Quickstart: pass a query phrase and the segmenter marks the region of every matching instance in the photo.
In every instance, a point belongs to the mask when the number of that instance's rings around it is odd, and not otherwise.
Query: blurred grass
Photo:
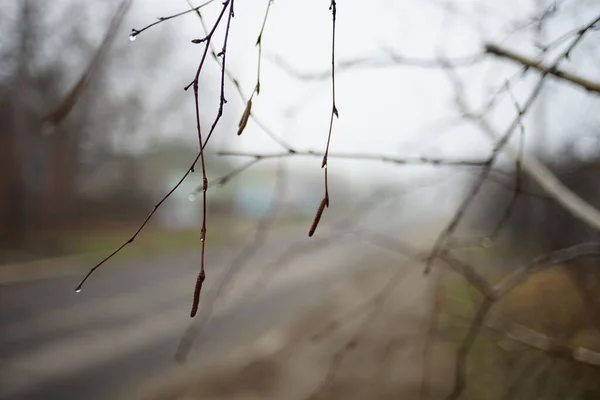
[[[136,238],[136,240],[123,249],[121,256],[137,256],[146,254],[150,254],[174,252],[182,250],[192,249],[200,245],[198,230],[178,230],[176,231],[162,231],[145,232]],[[117,248],[127,241],[132,236],[129,231],[125,232],[120,231],[116,232],[88,232],[81,234],[68,233],[60,236],[59,242],[65,243],[60,247],[68,254],[78,254],[82,255],[91,254],[95,255],[102,252],[109,252]]]
[[[98,254],[111,252],[129,240],[138,227],[138,225],[98,230],[72,231],[64,231],[54,235],[54,242],[63,254],[89,256],[97,258]],[[136,257],[155,254],[163,254],[200,249],[200,225],[196,228],[172,230],[163,230],[150,227],[144,228],[132,243],[128,245],[120,252],[119,257]],[[217,246],[234,242],[244,238],[252,238],[261,219],[249,219],[221,217],[208,222],[207,239],[207,246]],[[310,222],[303,218],[278,218],[273,221],[268,230],[274,234],[288,233],[293,234],[307,232]]]
[[[145,228],[136,238],[135,240],[120,251],[119,258],[133,258],[150,255],[165,254],[200,249],[200,228],[172,230],[163,230],[152,228]],[[64,231],[56,234],[54,240],[61,253],[68,255],[78,255],[83,257],[97,258],[99,254],[112,252],[130,239],[133,233],[137,227],[121,227],[123,228],[94,231]],[[238,236],[232,227],[224,223],[212,225],[207,232],[207,245],[219,245],[233,240]]]
[[[11,258],[0,258],[0,283],[7,283],[49,278],[81,273],[107,256],[129,240],[140,225],[106,223],[103,227],[96,226],[92,229],[86,228],[57,229],[52,231],[40,232],[46,245],[34,253],[19,254]],[[200,227],[188,229],[167,230],[149,226],[143,229],[133,242],[127,245],[115,255],[114,260],[124,261],[140,259],[157,256],[167,256],[181,252],[200,251]],[[207,233],[207,249],[213,249],[228,245],[233,245],[253,239],[260,220],[224,216],[210,220]],[[295,235],[301,233],[304,237],[309,222],[296,219],[284,220],[275,223],[269,227],[269,235],[279,235],[284,234]],[[106,265],[124,265],[121,263],[110,263]]]
[[[462,399],[573,399],[588,400],[600,398],[600,369],[569,361],[553,359],[541,352],[522,346],[511,351],[501,348],[498,337],[482,328],[471,350],[468,365],[468,384]],[[561,267],[553,267],[532,275],[507,296],[496,304],[493,309],[521,324],[555,337],[572,332],[571,344],[600,351],[600,337],[597,331],[590,329],[589,322],[582,300],[576,287]],[[440,318],[441,331],[445,333],[445,339],[457,346],[461,343],[467,332],[470,323],[482,298],[465,280],[459,278],[449,280],[442,286],[443,308]]]

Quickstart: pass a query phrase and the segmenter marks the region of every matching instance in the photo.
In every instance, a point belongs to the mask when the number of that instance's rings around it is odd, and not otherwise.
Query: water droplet
[[[82,289],[81,288],[77,288],[75,291],[76,293],[80,293]]]
[[[136,40],[138,32],[135,30],[133,28],[129,36],[129,40],[133,42],[134,41]]]
[[[481,243],[482,247],[487,248],[491,247],[492,243],[492,240],[488,237],[481,239]]]
[[[205,238],[201,238],[200,241],[203,242],[205,241]]]
[[[188,196],[188,200],[191,202],[194,202],[196,200],[196,196],[195,194],[191,194]]]

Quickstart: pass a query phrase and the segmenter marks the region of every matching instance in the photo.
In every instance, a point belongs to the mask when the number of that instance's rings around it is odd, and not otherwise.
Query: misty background
[[[144,1],[135,2],[125,19],[112,49],[72,114],[52,135],[33,132],[15,134],[15,107],[21,107],[24,121],[48,110],[78,77],[104,34],[118,2],[88,3],[60,0],[51,5],[5,1],[2,8],[2,58],[3,172],[2,177],[3,243],[18,249],[27,242],[21,255],[7,253],[7,258],[24,257],[30,252],[65,252],[52,243],[57,230],[101,228],[104,224],[131,227],[170,189],[195,155],[194,111],[191,94],[181,90],[193,76],[200,49],[190,41],[203,35],[200,23],[194,12],[161,24],[128,41],[128,32],[190,6],[183,2]],[[557,37],[568,28],[584,23],[598,6],[592,2],[561,2],[561,12],[536,29],[535,16],[548,8],[542,1],[518,2],[461,1],[457,3],[376,1],[366,6],[359,2],[345,4],[339,15],[336,54],[338,64],[337,107],[342,117],[333,124],[332,152],[389,156],[479,159],[492,149],[492,143],[472,125],[458,119],[449,82],[440,68],[423,68],[394,60],[432,60],[441,55],[453,59],[479,54],[483,43],[492,42],[533,55],[541,43]],[[327,73],[330,60],[330,15],[319,1],[274,2],[264,31],[260,95],[255,97],[252,112],[293,149],[322,151],[325,144],[331,84]],[[452,213],[464,184],[473,175],[469,168],[414,167],[331,158],[330,169],[334,203],[349,203],[380,187],[404,188],[416,177],[441,176],[438,184],[402,199],[402,210],[393,211],[400,225],[423,224],[425,215]],[[596,97],[556,82],[549,82],[539,103],[525,120],[527,148],[558,162],[563,157],[588,162],[598,155]],[[269,204],[278,160],[266,160],[210,193],[214,209],[255,218]],[[254,45],[267,5],[240,1],[231,31],[227,66],[247,97],[252,91],[257,70],[257,49]],[[268,154],[282,149],[251,120],[242,136],[235,136],[236,125],[244,106],[230,82],[226,82],[227,106],[208,149]],[[510,63],[491,59],[460,69],[468,79],[468,97],[471,104],[485,104],[518,69]],[[159,213],[159,226],[189,228],[199,221],[199,204],[191,201],[199,180],[193,174]],[[310,184],[289,177],[288,199],[319,190],[319,160],[299,157],[284,161],[288,173],[310,177]],[[201,76],[202,123],[208,126],[218,108],[219,66],[210,59]],[[569,71],[593,77],[598,65],[597,41],[592,38],[570,55]],[[209,180],[226,174],[248,158],[208,156]],[[501,102],[489,117],[500,129],[515,109],[510,100]],[[536,74],[524,74],[511,89],[516,101],[530,90]],[[306,217],[316,208],[319,196],[309,196],[294,210]],[[215,17],[219,7],[206,6],[202,10],[207,21]],[[253,183],[253,175],[265,174],[260,184]],[[508,159],[499,163],[510,168]]]
[[[104,381],[122,387],[160,371],[178,339],[194,332],[186,314],[200,261],[202,218],[206,211],[209,283],[231,308],[203,327],[203,346],[212,347],[225,333],[242,334],[294,311],[303,298],[315,298],[358,267],[391,269],[399,265],[384,258],[409,242],[427,252],[471,190],[496,144],[460,111],[460,103],[485,116],[497,132],[505,132],[541,77],[538,71],[484,51],[491,43],[548,66],[565,52],[573,37],[600,13],[598,0],[383,0],[338,2],[335,39],[335,104],[340,116],[334,120],[328,165],[330,200],[314,238],[306,237],[325,190],[321,158],[326,146],[332,98],[332,17],[328,0],[236,1],[227,43],[224,113],[205,151],[209,187],[207,211],[203,209],[200,164],[163,203],[199,153],[193,90],[184,90],[194,78],[205,45],[192,42],[206,36],[199,18],[193,11],[172,19],[160,19],[198,6],[209,29],[223,8],[223,2],[138,0],[128,9],[111,45],[67,117],[49,128],[41,121],[77,83],[102,43],[120,1],[36,0],[0,0],[0,283],[5,300],[0,321],[8,333],[0,345],[11,390],[62,396],[73,384],[80,393],[105,393],[92,386]],[[501,152],[481,190],[445,245],[477,266],[477,273],[501,278],[535,255],[598,239],[598,232],[563,209],[514,159]],[[600,208],[600,99],[597,93],[548,74],[539,98],[523,117],[508,146],[539,158],[564,184],[596,208]],[[600,300],[587,283],[599,281],[593,260],[575,273],[556,276],[514,296],[513,319],[543,333],[572,337],[600,321]],[[600,31],[594,26],[559,68],[595,82],[600,81]],[[210,53],[199,77],[199,109],[203,132],[207,132],[220,107],[221,69]],[[75,297],[75,283],[88,269],[128,241],[158,204],[158,211],[130,245],[107,263],[116,267]],[[450,284],[439,289],[451,312],[473,311],[461,323],[472,317],[478,298],[457,273]],[[292,265],[291,285],[263,291],[260,279]],[[209,321],[218,298],[209,291],[200,312]],[[241,136],[237,127],[251,95],[253,112]],[[440,60],[448,60],[464,86],[460,92]],[[544,320],[548,310],[576,316],[566,322]],[[512,363],[489,374],[512,382]],[[223,22],[211,40],[218,53],[226,34]],[[358,236],[371,233],[378,250],[366,250]],[[577,300],[581,291],[594,307],[586,315]],[[107,381],[87,379],[80,365],[89,367]],[[477,347],[476,357],[494,361],[497,354]],[[405,294],[419,290],[424,284],[410,279]],[[546,374],[546,381],[561,381],[569,372]],[[574,288],[559,305],[545,302],[566,292]],[[49,354],[68,354],[56,368]],[[252,96],[260,68],[260,93]],[[398,318],[424,307],[425,299]],[[81,357],[79,339],[90,352]],[[260,50],[256,41],[265,20]],[[240,292],[260,299],[250,303]],[[92,337],[97,323],[103,334]]]

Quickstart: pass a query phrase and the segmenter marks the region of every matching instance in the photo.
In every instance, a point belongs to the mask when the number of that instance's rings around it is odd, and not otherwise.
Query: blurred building
[[[39,121],[41,113],[40,107],[26,87],[19,87],[21,95],[10,90],[5,98],[0,99],[0,156],[2,160],[0,171],[0,210],[2,241],[11,243],[20,239],[32,229],[42,229],[63,216],[70,206],[69,198],[77,169],[71,153],[73,142],[67,133],[47,136],[42,135]],[[13,100],[20,97],[25,100],[18,104]]]
[[[279,167],[274,164],[259,164],[242,173],[237,179],[235,203],[236,212],[243,216],[257,218],[266,215],[271,215],[277,211],[292,216],[314,216],[315,210],[323,196],[323,174],[313,174],[303,173],[301,169],[287,168],[279,178]],[[277,209],[274,205],[274,196],[279,204]],[[278,187],[277,187],[279,179],[281,179]]]
[[[197,154],[196,145],[174,144],[157,147],[150,152],[139,157],[138,162],[142,175],[140,184],[151,196],[154,202],[158,202],[164,195],[177,185],[190,166]],[[159,226],[171,229],[178,229],[198,227],[202,218],[202,174],[199,161],[193,173],[188,175],[178,188],[161,207],[157,215],[157,222]],[[210,188],[207,193],[208,207],[212,217],[217,217],[231,214],[234,209],[234,198],[236,190],[236,182],[232,181],[225,185],[220,187],[215,184],[215,180],[229,172],[233,167],[224,159],[206,152],[205,157]]]

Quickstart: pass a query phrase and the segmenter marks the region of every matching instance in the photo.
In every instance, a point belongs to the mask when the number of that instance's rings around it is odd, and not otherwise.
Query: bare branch
[[[132,0],[123,0],[116,11],[107,30],[104,38],[101,44],[92,58],[88,66],[82,75],[68,92],[55,106],[50,112],[43,116],[42,121],[46,128],[44,130],[51,132],[70,112],[76,104],[105,57],[113,42],[117,32],[126,14],[132,3]]]
[[[234,0],[229,0],[223,3],[223,8],[213,28],[209,34],[205,39],[206,43],[204,52],[193,81],[193,90],[195,106],[196,121],[199,144],[199,150],[203,181],[202,198],[203,211],[202,214],[202,225],[200,238],[201,246],[201,264],[199,273],[196,281],[190,317],[194,317],[198,311],[199,299],[202,285],[205,279],[205,257],[207,222],[207,192],[209,182],[207,178],[204,151],[204,146],[210,138],[223,114],[223,109],[226,102],[224,92],[224,87],[225,75],[224,68],[221,69],[221,87],[219,107],[216,118],[214,120],[205,141],[203,142],[200,119],[199,96],[199,78],[209,47],[211,39],[225,12],[228,10],[228,15],[223,46],[221,51],[222,63],[226,65],[227,44],[230,30],[230,26],[234,13]]]
[[[486,53],[495,55],[499,57],[509,59],[525,67],[535,69],[545,74],[548,74],[567,81],[575,85],[582,87],[588,91],[600,93],[600,82],[597,82],[589,80],[569,72],[555,68],[546,66],[539,62],[494,44],[486,44],[485,49]]]
[[[488,298],[484,298],[477,311],[476,314],[471,323],[467,333],[457,352],[457,355],[455,363],[455,376],[453,391],[445,398],[449,400],[457,399],[462,393],[466,385],[467,365],[469,353],[490,310],[494,301]]]
[[[213,315],[216,304],[222,293],[231,286],[237,273],[256,255],[268,238],[269,230],[275,220],[276,216],[279,212],[281,205],[281,200],[287,183],[284,160],[280,160],[278,167],[276,185],[271,198],[271,203],[267,210],[258,223],[252,239],[239,249],[236,255],[226,267],[224,273],[215,284],[216,289],[210,292],[210,295],[204,306],[199,318],[187,329],[181,339],[175,354],[174,359],[179,363],[185,363],[199,333]],[[266,281],[266,279],[261,272],[256,274],[258,282]],[[260,292],[251,287],[248,294],[255,294]],[[270,215],[272,211],[274,215]]]
[[[252,98],[246,98],[242,90],[239,82],[227,67],[227,66],[223,64],[217,55],[217,52],[212,43],[209,43],[212,57],[222,70],[224,70],[226,76],[236,89],[240,98],[247,108],[251,108],[248,105]],[[249,118],[253,120],[256,125],[276,143],[281,147],[285,149],[289,149],[292,147],[288,144],[277,135],[259,118],[250,109]],[[209,30],[199,9],[195,10],[204,31],[207,36],[209,31]]]
[[[199,151],[190,166],[179,180],[160,200],[142,223],[130,238],[89,270],[82,280],[80,281],[75,290],[79,293],[82,289],[83,285],[96,270],[130,244],[133,243],[136,238],[145,227],[155,214],[160,206],[178,189],[186,178],[193,172],[198,161],[202,159],[203,181],[203,198],[204,210],[206,209],[206,191],[208,188],[208,180],[206,176],[203,159],[205,148],[218,120],[222,114],[222,107],[225,101],[224,96],[224,88],[223,79],[224,75],[222,72],[221,93],[221,104],[216,118],[206,139],[203,141],[200,128],[199,120],[197,119],[197,126],[199,142]],[[223,4],[223,8],[210,32],[200,42],[206,42],[206,47],[199,65],[194,79],[187,88],[194,86],[194,92],[197,118],[199,112],[197,90],[199,75],[206,59],[207,49],[211,42],[212,37],[224,14],[228,7],[231,6],[230,13],[228,21],[232,18],[233,6],[233,0],[228,0]],[[199,289],[204,279],[202,276],[204,269],[204,249],[206,230],[206,216],[204,211],[203,224],[201,235],[202,247],[202,252],[201,271],[196,282],[192,312],[194,314],[196,299],[200,292]],[[229,23],[228,23],[227,32],[229,31]],[[224,43],[226,44],[227,36]],[[225,46],[223,52],[225,54]]]
[[[333,158],[354,160],[377,161],[388,163],[403,165],[419,165],[450,166],[481,167],[486,165],[487,160],[450,160],[438,158],[422,157],[410,157],[404,158],[385,156],[377,154],[359,153],[331,153],[326,156]],[[222,156],[251,157],[261,160],[302,156],[319,157],[324,157],[326,153],[309,150],[306,151],[292,150],[291,149],[286,152],[266,154],[229,151],[222,151],[216,152],[217,155]]]
[[[176,14],[165,17],[158,17],[158,21],[150,24],[141,29],[137,30],[138,29],[132,29],[130,36],[130,38],[134,38],[138,35],[150,28],[161,23],[174,19],[192,12],[197,12],[202,8],[214,2],[216,0],[209,0],[196,7],[190,9]]]
[[[356,70],[363,69],[397,68],[403,66],[407,67],[439,69],[443,67],[442,63],[438,60],[432,59],[419,59],[405,56],[397,53],[391,50],[386,50],[387,56],[379,58],[372,56],[354,59],[350,60],[338,61],[336,67],[338,75]],[[275,55],[267,55],[266,58],[283,71],[295,79],[302,81],[320,81],[330,77],[330,71],[312,72],[307,72],[299,71],[280,57]],[[456,67],[466,67],[474,65],[484,60],[483,54],[476,54],[467,56],[454,58],[449,61]]]
[[[495,286],[494,291],[498,299],[503,297],[529,276],[534,270],[549,267],[553,265],[570,262],[581,258],[596,257],[600,257],[600,243],[596,242],[589,242],[580,244],[538,256],[529,263],[518,269]]]
[[[262,40],[264,31],[268,17],[270,9],[273,3],[273,0],[268,0],[268,4],[265,13],[262,25],[256,42],[256,46],[258,46],[258,58],[257,73],[257,77],[255,89],[255,92],[258,96],[260,93],[260,81],[261,71],[262,49]]]
[[[427,320],[427,325],[425,334],[427,338],[424,343],[422,351],[422,366],[420,388],[420,400],[428,400],[430,397],[431,385],[431,381],[433,366],[432,350],[435,335],[439,327],[440,316],[443,304],[443,289],[441,282],[444,277],[445,269],[439,269],[434,272],[432,285],[434,293],[429,316]]]
[[[581,347],[575,347],[517,323],[496,313],[491,313],[489,318],[484,324],[485,327],[493,330],[503,335],[512,340],[545,353],[552,357],[563,358],[595,366],[600,366],[600,353]]]
[[[544,84],[547,73],[543,73],[524,105],[519,107],[517,115],[502,136],[493,135],[496,143],[489,159],[489,163],[482,171],[466,197],[446,227],[439,236],[431,251],[431,255],[424,272],[428,274],[432,261],[436,258],[449,237],[453,234],[489,175],[491,167],[502,149],[507,146],[514,130],[521,125],[522,119],[538,97]],[[578,197],[573,192],[562,193],[562,199],[555,198],[563,205],[570,202],[571,210],[580,214],[589,215],[594,212],[598,218],[596,222],[600,222],[600,212]],[[541,163],[537,164],[531,160],[538,161],[532,156],[521,155],[517,149],[516,159],[520,161],[525,172],[530,173],[534,170],[539,175],[547,172],[545,185],[538,181],[542,187],[546,188],[549,183],[559,182],[556,176],[544,167],[540,169]],[[453,66],[447,63],[447,69],[448,75],[458,94],[457,99],[459,107],[464,114],[476,119],[482,124],[485,120],[483,116],[474,117],[472,113],[461,98],[464,93],[464,86],[454,70]],[[551,69],[555,69],[563,59],[567,58],[570,54],[583,39],[584,35],[600,21],[600,15],[578,32],[575,38],[567,48],[555,61]],[[494,132],[486,122],[486,126],[482,126],[486,132],[492,136],[490,132]],[[575,207],[572,203],[577,200],[581,200]],[[594,226],[600,230],[600,223]]]
[[[521,159],[524,145],[525,130],[522,122],[519,126],[520,131],[519,154],[516,163],[514,184],[513,193],[510,200],[501,217],[498,221],[491,234],[488,236],[490,240],[496,239],[500,234],[502,229],[509,219],[521,193],[522,179]],[[522,111],[519,104],[510,91],[509,92],[518,112],[521,113]]]
[[[520,158],[520,162],[523,172],[529,175],[533,180],[537,182],[546,193],[560,204],[570,213],[577,218],[595,229],[600,231],[600,211],[579,196],[562,183],[555,174],[532,154],[524,153],[519,156],[519,150],[509,143],[506,147],[506,152],[515,159]],[[485,118],[480,117],[467,112],[465,115],[480,126],[483,132],[493,139],[497,139],[499,135]]]
[[[84,284],[95,271],[127,246],[133,242],[148,223],[163,203],[180,187],[183,182],[193,170],[200,157],[200,153],[198,153],[193,161],[179,181],[166,193],[154,207],[146,218],[130,238],[90,269],[81,281],[80,281],[75,290],[76,292],[80,292]]]
[[[326,375],[323,380],[307,398],[307,400],[311,400],[318,399],[329,385],[334,381],[338,370],[345,356],[359,345],[362,336],[366,333],[367,329],[371,326],[382,309],[389,296],[395,289],[410,271],[409,262],[416,261],[413,259],[408,259],[406,264],[398,268],[385,284],[370,301],[370,309],[368,314],[363,322],[349,339],[334,354],[332,358]]]
[[[448,251],[438,256],[456,272],[463,276],[475,289],[485,297],[493,300],[496,298],[496,294],[492,287],[480,274],[476,272],[475,268],[469,264],[455,257]]]

